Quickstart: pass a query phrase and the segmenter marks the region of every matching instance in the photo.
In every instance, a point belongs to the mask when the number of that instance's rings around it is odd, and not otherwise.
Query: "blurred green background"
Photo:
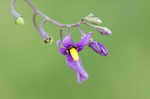
[[[149,51],[150,35],[150,0],[31,0],[36,7],[46,14],[62,23],[75,23],[82,17],[87,15],[92,12],[101,19],[104,21],[103,26],[109,27],[114,33],[110,36],[104,36],[100,35],[95,31],[85,26],[82,26],[85,32],[94,31],[93,38],[98,41],[102,42],[109,50],[109,55],[105,57],[98,55],[87,47],[80,54],[84,67],[89,75],[89,79],[80,85],[77,82],[75,73],[65,64],[65,56],[60,55],[57,50],[56,42],[59,38],[58,29],[55,25],[47,23],[45,27],[47,31],[51,33],[54,38],[54,41],[52,45],[45,45],[34,28],[32,22],[32,9],[22,0],[17,0],[16,7],[17,11],[23,15],[25,20],[25,25],[21,26],[15,25],[10,9],[10,4],[11,0],[0,0],[0,73],[0,99],[150,99],[150,55]],[[79,33],[76,28],[72,29],[73,38],[76,41],[80,39]]]

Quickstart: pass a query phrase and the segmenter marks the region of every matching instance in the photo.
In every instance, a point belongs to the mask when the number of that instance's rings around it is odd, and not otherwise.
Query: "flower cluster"
[[[44,30],[44,24],[47,22],[49,22],[56,25],[59,28],[60,40],[57,41],[57,45],[58,49],[61,54],[66,56],[66,62],[69,67],[76,73],[78,83],[81,83],[88,78],[88,74],[83,67],[82,64],[81,60],[79,56],[79,52],[82,51],[85,46],[87,46],[91,48],[94,52],[103,56],[107,56],[108,55],[108,51],[106,47],[101,43],[93,40],[92,35],[94,33],[90,32],[86,34],[81,28],[80,25],[83,24],[94,29],[98,32],[103,35],[109,35],[112,33],[111,30],[106,27],[99,26],[102,22],[99,18],[92,13],[91,12],[88,16],[84,17],[81,18],[80,21],[74,24],[62,24],[51,18],[47,16],[36,8],[31,2],[30,0],[24,0],[32,9],[34,13],[33,14],[33,23],[35,28],[40,35],[44,41],[46,43],[50,43],[52,42],[52,38],[51,35]],[[12,14],[15,20],[15,24],[16,23],[19,25],[24,25],[24,20],[22,15],[15,10],[15,4],[16,0],[12,0],[11,4],[11,8]],[[81,39],[79,42],[75,43],[74,43],[72,39],[72,35],[69,33],[70,28],[74,28],[72,27],[77,27],[77,28],[81,34]],[[39,26],[38,25],[36,22],[36,17],[37,15],[41,16],[43,19]],[[64,30],[66,30],[64,39],[63,36]]]
[[[78,83],[81,83],[88,78],[88,74],[87,73],[84,69],[82,65],[82,64],[81,60],[79,56],[79,52],[82,51],[85,46],[88,46],[94,50],[92,51],[94,51],[99,54],[103,56],[107,56],[108,55],[108,51],[107,48],[105,48],[103,44],[99,42],[93,41],[91,40],[92,32],[90,32],[83,37],[82,38],[79,42],[75,44],[72,39],[72,35],[71,34],[67,34],[63,40],[64,41],[58,40],[57,42],[57,46],[60,53],[61,54],[66,56],[66,62],[69,67],[76,72],[77,78]],[[62,48],[61,46],[62,43]]]

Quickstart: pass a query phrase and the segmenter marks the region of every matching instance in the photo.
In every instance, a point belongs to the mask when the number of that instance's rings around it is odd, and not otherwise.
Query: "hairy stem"
[[[40,29],[38,26],[36,22],[36,18],[37,14],[35,13],[34,12],[33,18],[33,22],[35,29],[36,27],[37,32],[39,32],[41,37],[42,37],[43,40],[49,40],[47,39],[51,38],[48,34],[48,33],[44,31],[44,29],[43,25],[44,25],[46,21],[44,20],[41,22],[40,27]]]
[[[53,19],[47,16],[37,9],[30,1],[31,0],[23,0],[33,9],[34,13],[35,13],[39,15],[46,20],[52,23],[52,24],[56,24],[57,26],[61,28],[62,26],[63,25]]]
[[[49,22],[56,25],[60,28],[64,28],[69,24],[62,24],[55,20],[47,16],[36,8],[31,2],[30,0],[24,0],[33,10],[36,14],[38,14],[43,18]],[[76,27],[78,25],[76,24],[70,24],[69,23],[70,27]]]
[[[80,32],[82,36],[85,36],[85,34],[81,28],[79,24],[78,27],[77,27]]]
[[[30,7],[31,7],[34,12],[33,18],[33,22],[35,29],[39,32],[41,36],[45,38],[45,34],[46,36],[47,34],[44,30],[44,29],[43,25],[47,22],[49,22],[56,25],[59,29],[60,35],[61,40],[62,38],[63,28],[67,29],[66,30],[65,34],[66,32],[66,34],[68,33],[70,28],[75,27],[77,27],[82,36],[86,35],[85,34],[80,27],[81,24],[85,24],[82,19],[78,22],[75,24],[62,24],[55,20],[47,16],[39,10],[32,4],[31,0],[24,0],[29,6]],[[15,8],[15,4],[16,0],[12,0],[11,5],[11,10],[15,19],[19,17],[17,16],[22,16],[17,12],[16,12]],[[41,16],[43,19],[43,20],[41,24],[39,28],[38,25],[36,23],[36,17],[37,15]]]
[[[20,16],[22,16],[20,14],[16,12],[15,7],[16,0],[12,0],[11,3],[11,11],[13,15],[14,19],[16,19]]]
[[[40,30],[44,32],[45,32],[44,28],[44,24],[46,24],[47,20],[43,19],[40,25]]]
[[[60,36],[60,40],[62,44],[63,38],[63,29],[59,29]]]

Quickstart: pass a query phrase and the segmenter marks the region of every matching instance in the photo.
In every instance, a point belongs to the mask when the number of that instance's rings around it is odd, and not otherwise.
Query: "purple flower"
[[[103,44],[99,42],[93,41],[89,43],[89,47],[91,48],[97,53],[103,56],[107,56],[108,55],[108,51],[107,48],[105,48]]]
[[[72,39],[71,36],[71,34],[68,34],[64,39],[62,43],[63,45],[63,47],[61,47],[61,42],[59,39],[57,42],[57,46],[59,50],[59,51],[62,55],[66,55],[66,62],[70,68],[76,72],[77,78],[78,83],[80,83],[84,81],[84,80],[88,78],[88,74],[87,73],[82,66],[82,64],[80,58],[78,54],[78,52],[82,51],[83,48],[88,44],[92,34],[92,32],[89,32],[87,35],[82,38],[79,42],[75,44]]]

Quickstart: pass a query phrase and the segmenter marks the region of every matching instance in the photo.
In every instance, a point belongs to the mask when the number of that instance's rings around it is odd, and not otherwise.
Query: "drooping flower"
[[[93,41],[92,40],[89,44],[89,47],[93,49],[93,51],[94,51],[99,54],[103,56],[107,56],[108,55],[108,51],[107,48],[105,48],[103,44],[99,42]]]
[[[79,42],[75,44],[72,39],[71,36],[71,34],[68,34],[64,39],[62,43],[63,45],[63,47],[61,47],[61,41],[59,40],[57,41],[57,45],[58,49],[61,54],[66,56],[66,62],[69,67],[76,72],[77,78],[78,83],[80,83],[84,81],[84,80],[88,78],[88,74],[87,73],[84,69],[82,65],[81,60],[79,56],[78,52],[82,51],[84,47],[88,44],[92,34],[92,32],[89,32],[87,35],[82,38]]]

